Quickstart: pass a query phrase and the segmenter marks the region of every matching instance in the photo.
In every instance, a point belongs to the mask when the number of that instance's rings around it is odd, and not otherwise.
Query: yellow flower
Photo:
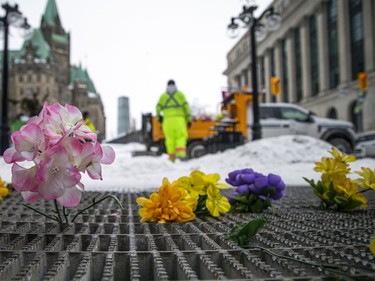
[[[0,187],[0,196],[2,197],[6,197],[9,193],[9,189],[6,187]]]
[[[207,185],[207,190],[210,186],[211,187],[219,189],[226,189],[230,187],[226,184],[220,183],[217,182],[220,180],[220,175],[216,173],[215,174],[211,174],[203,175],[203,179],[206,181]],[[208,194],[208,189],[207,192]]]
[[[358,171],[354,172],[357,174],[363,177],[354,181],[358,183],[362,186],[362,188],[375,190],[375,170],[373,170],[369,168],[361,167],[362,172]]]
[[[2,180],[1,176],[0,178],[0,202],[2,202],[4,198],[4,197],[8,196],[9,192],[9,190],[6,186],[6,181]]]
[[[220,193],[219,189],[218,189],[211,185],[211,186],[208,187],[207,191],[207,195],[206,206],[212,216],[217,217],[221,214],[219,213],[225,213],[229,211],[231,207],[231,206],[227,198]]]
[[[340,162],[343,163],[353,162],[356,161],[356,157],[353,155],[348,155],[335,149],[333,146],[329,152],[334,158],[335,159]]]
[[[320,162],[315,162],[315,166],[314,170],[318,172],[320,172],[324,174],[342,174],[346,175],[350,172],[350,168],[349,167],[345,162],[341,162],[336,159],[331,158],[323,157]]]
[[[357,183],[348,179],[348,180],[338,185],[335,185],[334,188],[337,192],[349,199],[349,198],[360,203],[362,208],[367,208],[368,202],[368,200],[360,191]]]
[[[185,176],[178,179],[179,185],[187,190],[192,196],[197,197],[200,195],[205,195],[206,193],[206,183],[202,176],[206,175],[200,171],[196,170],[191,173],[189,177]]]
[[[314,170],[322,173],[322,183],[328,186],[331,181],[334,185],[338,182],[345,181],[346,179],[346,175],[350,173],[350,169],[347,163],[338,161],[337,159],[323,157],[320,162],[316,162]]]
[[[370,245],[370,249],[374,256],[375,256],[375,234],[373,240]]]
[[[137,198],[136,202],[143,207],[139,210],[139,214],[141,217],[141,222],[146,222],[146,221],[163,223],[175,221],[178,222],[186,222],[194,219],[195,215],[192,208],[197,201],[189,195],[188,191],[178,185],[180,184],[176,181],[171,184],[166,177],[164,179],[158,193],[155,191],[151,194],[149,199],[142,197]]]
[[[2,180],[1,176],[0,178],[0,187],[6,187],[6,181]]]

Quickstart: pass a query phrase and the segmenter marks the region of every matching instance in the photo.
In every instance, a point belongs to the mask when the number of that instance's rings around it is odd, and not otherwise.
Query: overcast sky
[[[226,29],[231,17],[238,16],[245,4],[249,3],[258,5],[257,15],[262,12],[272,0],[243,1],[237,0],[155,0],[132,1],[119,0],[56,0],[61,21],[64,28],[71,36],[71,63],[76,65],[80,63],[87,69],[104,104],[107,121],[107,138],[113,138],[117,133],[117,104],[119,96],[127,96],[130,100],[130,117],[137,120],[137,128],[140,127],[141,114],[148,112],[155,113],[155,106],[160,95],[165,89],[168,79],[174,79],[179,89],[185,93],[189,102],[206,108],[208,113],[216,114],[221,96],[221,89],[226,86],[226,77],[222,74],[226,67],[226,55],[239,39],[230,39],[226,34]],[[1,4],[6,2],[19,4],[19,9],[27,18],[32,27],[39,27],[41,18],[47,4],[47,0],[0,0]],[[19,38],[17,30],[12,29],[10,39],[11,50],[20,48],[22,42]]]

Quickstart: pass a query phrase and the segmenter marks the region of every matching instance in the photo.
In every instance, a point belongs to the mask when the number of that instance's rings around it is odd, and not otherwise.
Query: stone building
[[[375,0],[316,0],[312,1],[298,0],[274,0],[270,5],[281,15],[282,23],[279,30],[268,33],[266,39],[257,43],[257,57],[258,83],[264,92],[261,102],[286,102],[298,104],[322,117],[328,117],[346,120],[353,122],[357,131],[375,130]],[[227,68],[224,72],[228,79],[228,86],[234,88],[239,88],[245,85],[251,85],[251,77],[250,44],[249,33],[245,33],[227,55]],[[363,105],[360,96],[364,93],[359,90],[358,83],[358,73],[367,73],[368,81],[368,88]],[[275,97],[271,93],[271,80],[273,76],[279,77],[281,82],[281,94]]]
[[[81,65],[75,66],[70,64],[70,48],[71,44],[70,35],[62,26],[55,0],[48,0],[44,14],[42,15],[40,27],[33,29],[31,37],[25,40],[20,50],[9,52],[10,65],[9,76],[9,119],[10,123],[17,119],[21,114],[32,115],[36,113],[29,107],[39,110],[46,100],[50,104],[58,102],[64,105],[67,103],[77,106],[81,111],[89,111],[90,117],[98,131],[98,136],[101,140],[105,138],[105,118],[103,105],[99,94],[96,90],[92,81],[86,69],[83,69]]]

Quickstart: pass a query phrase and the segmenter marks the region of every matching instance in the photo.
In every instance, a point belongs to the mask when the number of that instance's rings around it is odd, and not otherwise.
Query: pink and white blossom
[[[12,182],[15,189],[20,192],[27,203],[34,203],[41,199],[56,200],[65,207],[74,207],[79,205],[84,187],[81,181],[81,173],[87,172],[92,179],[102,179],[102,173],[101,164],[112,164],[116,155],[111,147],[104,147],[97,141],[97,137],[84,123],[81,112],[77,107],[67,104],[63,106],[58,103],[50,105],[45,103],[40,113],[36,116],[30,118],[26,125],[11,135],[13,146],[5,151],[3,156],[6,163],[12,163]],[[19,165],[18,161],[26,163],[24,167]]]

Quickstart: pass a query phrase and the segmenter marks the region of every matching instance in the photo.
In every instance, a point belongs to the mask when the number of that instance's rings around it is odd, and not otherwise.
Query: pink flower
[[[40,163],[37,175],[41,182],[39,186],[39,194],[44,198],[48,200],[53,200],[57,199],[64,194],[64,188],[71,188],[80,182],[81,176],[78,169],[71,164],[68,160],[68,153],[62,145],[54,146],[46,152],[46,159]]]
[[[56,200],[65,207],[74,207],[79,205],[84,187],[81,181],[81,173],[87,172],[92,179],[102,179],[101,164],[112,164],[116,155],[111,147],[102,147],[97,140],[97,136],[87,126],[83,125],[82,115],[78,108],[67,104],[63,106],[58,103],[50,105],[46,102],[39,114],[29,119],[28,123],[18,131],[13,133],[11,137],[14,145],[5,151],[4,159],[7,164],[13,163],[12,170],[12,182],[16,190],[21,193],[27,203],[35,203],[42,198],[48,200]],[[22,161],[30,161],[33,165],[29,169],[16,164]]]
[[[27,191],[25,192],[21,192],[22,197],[24,198],[27,203],[34,203],[40,200],[41,198],[41,196],[36,192],[31,192]]]
[[[83,146],[82,151],[78,158],[79,162],[77,166],[81,170],[86,170],[90,178],[94,179],[98,179],[102,180],[102,173],[101,164],[110,164],[114,162],[115,156],[114,150],[110,147],[107,146],[103,147],[97,142],[96,144],[90,143],[85,143]]]
[[[40,182],[39,182],[37,176],[36,178],[37,172],[37,166],[34,166],[28,169],[23,167],[22,167],[16,163],[12,165],[12,182],[13,186],[18,192],[31,191],[35,192],[37,189]]]
[[[44,142],[44,137],[43,133],[41,129],[38,125],[32,124],[23,126],[19,131],[14,132],[11,136],[11,138],[15,146],[5,151],[4,155],[4,161],[9,164],[9,163],[13,163],[18,161],[22,161],[26,160],[31,161],[37,156],[39,146],[41,146]]]

